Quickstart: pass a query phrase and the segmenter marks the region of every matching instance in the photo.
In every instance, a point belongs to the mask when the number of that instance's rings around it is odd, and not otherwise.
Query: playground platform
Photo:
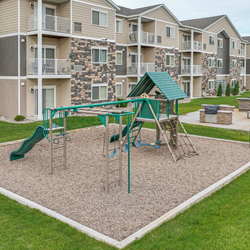
[[[110,186],[110,190],[107,194],[103,189],[104,174],[103,176],[105,158],[102,154],[103,126],[91,129],[87,128],[71,133],[71,141],[68,145],[67,169],[58,168],[54,170],[54,174],[50,176],[48,167],[49,161],[49,144],[47,140],[42,140],[22,159],[10,162],[9,157],[10,153],[21,145],[21,141],[14,144],[0,144],[0,186],[8,190],[55,211],[82,224],[117,240],[121,240],[145,226],[188,199],[239,168],[250,160],[248,144],[212,139],[208,139],[191,136],[192,140],[196,146],[199,156],[194,156],[174,163],[169,152],[163,146],[158,149],[148,146],[136,148],[131,146],[131,194],[127,193],[127,153],[123,153],[123,184],[121,188],[116,184]],[[155,142],[155,130],[141,129],[142,142]],[[114,132],[110,125],[110,134]]]

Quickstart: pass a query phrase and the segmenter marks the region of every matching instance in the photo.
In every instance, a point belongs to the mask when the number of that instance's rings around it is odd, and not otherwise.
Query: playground
[[[21,143],[14,144],[0,147],[0,182],[2,187],[53,210],[95,230],[118,240],[123,239],[164,214],[186,200],[237,169],[249,161],[249,149],[247,144],[192,137],[191,138],[197,149],[199,155],[174,163],[169,152],[163,147],[156,149],[152,147],[131,147],[131,194],[127,193],[127,153],[123,153],[123,184],[120,188],[117,183],[110,186],[108,194],[104,190],[102,143],[98,135],[103,133],[104,126],[91,129],[88,128],[71,133],[71,141],[67,144],[68,156],[67,170],[55,169],[53,175],[48,174],[49,156],[48,144],[46,140],[42,141],[31,150],[26,158],[17,161],[9,162],[9,152],[19,147]],[[142,129],[142,139],[151,141],[155,141],[155,130]],[[112,126],[109,133],[114,132]]]

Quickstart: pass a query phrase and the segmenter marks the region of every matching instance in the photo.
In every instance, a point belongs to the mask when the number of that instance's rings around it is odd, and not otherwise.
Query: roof
[[[173,100],[177,99],[186,98],[187,96],[183,91],[167,72],[148,72],[144,74],[144,75],[137,84],[132,90],[127,97],[134,97],[139,96],[144,93],[148,94],[154,87],[156,85],[165,97],[169,100]]]
[[[227,16],[225,15],[218,15],[220,16],[215,16],[203,18],[194,19],[181,21],[181,24],[185,26],[188,26],[200,29],[205,29],[223,17]]]
[[[137,15],[145,12],[161,5],[163,4],[159,4],[155,5],[149,6],[133,9],[128,8],[121,6],[117,6],[121,9],[117,11],[117,15],[118,14],[122,15],[127,16]]]
[[[250,36],[241,37],[243,38],[243,39],[249,42],[250,42]]]

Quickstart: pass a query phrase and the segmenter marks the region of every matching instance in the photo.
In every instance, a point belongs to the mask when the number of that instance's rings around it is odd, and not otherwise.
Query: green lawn
[[[228,105],[235,106],[235,108],[238,108],[238,104],[237,99],[240,96],[232,96],[228,97],[224,96],[222,97],[204,98],[194,99],[189,103],[187,103],[179,104],[179,115],[187,113],[196,111],[199,109],[201,109],[201,105],[204,104],[219,105],[224,104]],[[240,97],[243,98],[247,98],[250,96],[250,92],[244,92]]]

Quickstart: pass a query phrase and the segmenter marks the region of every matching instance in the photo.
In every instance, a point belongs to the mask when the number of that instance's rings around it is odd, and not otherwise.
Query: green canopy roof
[[[167,72],[148,72],[144,74],[144,75],[137,84],[132,90],[127,97],[137,97],[144,93],[148,94],[154,87],[156,85],[164,96],[169,100],[173,100],[177,99],[186,98],[187,96],[183,91]]]

